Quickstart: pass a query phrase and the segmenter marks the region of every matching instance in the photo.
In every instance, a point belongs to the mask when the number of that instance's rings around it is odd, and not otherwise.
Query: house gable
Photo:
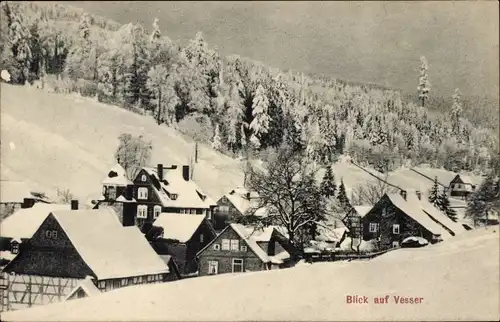
[[[50,214],[35,233],[30,241],[24,246],[22,250],[3,270],[7,272],[14,272],[18,274],[53,276],[69,278],[84,278],[87,276],[96,276],[78,252],[67,235],[53,215]]]
[[[457,183],[460,184],[467,184],[469,183],[465,183],[460,176],[460,175],[457,174],[454,178],[450,183],[450,185],[453,184]]]

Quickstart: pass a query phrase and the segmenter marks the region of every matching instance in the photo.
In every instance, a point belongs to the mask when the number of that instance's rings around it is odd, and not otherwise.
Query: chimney
[[[184,165],[182,171],[183,169],[182,174],[185,181],[189,181],[189,165]]]
[[[404,190],[400,190],[400,195],[404,198],[402,199],[407,200],[407,192]]]
[[[422,196],[421,191],[417,190],[416,193],[418,199],[421,200]]]
[[[29,208],[33,207],[34,203],[34,199],[32,198],[24,198],[22,203],[21,206],[22,209]]]
[[[158,164],[157,167],[157,172],[158,178],[160,182],[163,181],[163,164]]]
[[[133,190],[134,186],[132,185],[127,185],[126,188],[125,196],[127,200],[132,200],[133,198]]]
[[[247,200],[250,200],[250,192],[247,192],[246,195]]]
[[[78,200],[71,200],[71,210],[78,210]]]

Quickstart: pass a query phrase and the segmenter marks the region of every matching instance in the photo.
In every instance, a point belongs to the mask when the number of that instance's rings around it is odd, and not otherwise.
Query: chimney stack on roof
[[[79,206],[79,204],[78,200],[71,200],[71,210],[78,210]]]
[[[185,181],[189,181],[190,177],[189,172],[190,169],[189,165],[184,165],[182,169],[183,170],[182,173],[183,177]]]
[[[127,200],[132,200],[133,198],[133,190],[134,186],[132,185],[127,185],[126,188],[125,196]]]
[[[158,164],[157,167],[157,172],[158,178],[160,182],[163,181],[163,164]]]
[[[407,200],[407,192],[404,190],[400,190],[400,194],[404,200]]]

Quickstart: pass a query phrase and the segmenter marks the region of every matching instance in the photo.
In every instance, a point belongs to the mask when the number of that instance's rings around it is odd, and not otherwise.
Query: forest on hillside
[[[426,163],[453,171],[464,170],[486,171],[498,150],[498,127],[473,115],[488,113],[488,109],[477,106],[464,107],[464,102],[458,89],[446,100],[433,97],[428,77],[432,78],[425,57],[416,57],[416,64],[421,64],[420,74],[412,76],[420,89],[412,96],[378,86],[351,83],[329,77],[309,75],[291,71],[285,72],[256,61],[235,55],[225,57],[207,44],[200,31],[185,46],[172,41],[159,29],[158,19],[152,17],[152,32],[148,33],[143,26],[131,23],[124,25],[86,13],[79,9],[54,3],[1,2],[0,48],[1,52],[0,68],[10,72],[12,84],[35,84],[43,89],[63,93],[75,92],[155,118],[159,126],[172,126],[202,142],[210,143],[217,150],[235,156],[256,156],[285,142],[294,148],[304,152],[310,160],[322,165],[333,163],[340,154],[347,154],[361,164],[370,165],[384,173],[403,165],[409,166]],[[482,104],[473,102],[465,100],[465,105]]]

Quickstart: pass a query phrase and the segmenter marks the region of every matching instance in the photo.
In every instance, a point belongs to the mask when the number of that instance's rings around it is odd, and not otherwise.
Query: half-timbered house
[[[217,237],[197,254],[199,265],[199,276],[266,270],[283,267],[290,258],[290,252],[292,252],[285,236],[273,227],[268,227],[262,231],[232,223],[227,226]]]
[[[166,264],[154,251],[137,227],[123,227],[112,209],[53,211],[43,222],[22,250],[3,270],[3,278],[7,285],[4,291],[4,310],[17,309],[64,300],[72,290],[86,278],[91,277],[95,286],[101,291],[105,291],[136,284],[164,282],[169,272]]]
[[[372,206],[362,205],[364,206],[355,206],[351,208],[342,220],[342,221],[349,231],[349,236],[356,238],[362,236],[362,225],[361,220],[372,208]]]
[[[210,221],[212,218],[212,212],[216,205],[214,201],[200,189],[198,185],[190,178],[190,171],[189,166],[185,165],[181,167],[174,165],[168,167],[158,164],[156,168],[145,167],[141,169],[133,180],[134,188],[134,196],[137,201],[137,216],[139,224],[152,223],[162,212],[171,213],[205,215]]]
[[[159,238],[152,239],[151,243],[156,252],[161,255],[171,255],[179,269],[181,276],[189,276],[195,273],[198,269],[196,258],[196,254],[216,237],[215,231],[207,218],[203,215],[198,215],[170,213],[161,213],[159,217],[153,222],[153,227],[160,227],[163,231]]]

